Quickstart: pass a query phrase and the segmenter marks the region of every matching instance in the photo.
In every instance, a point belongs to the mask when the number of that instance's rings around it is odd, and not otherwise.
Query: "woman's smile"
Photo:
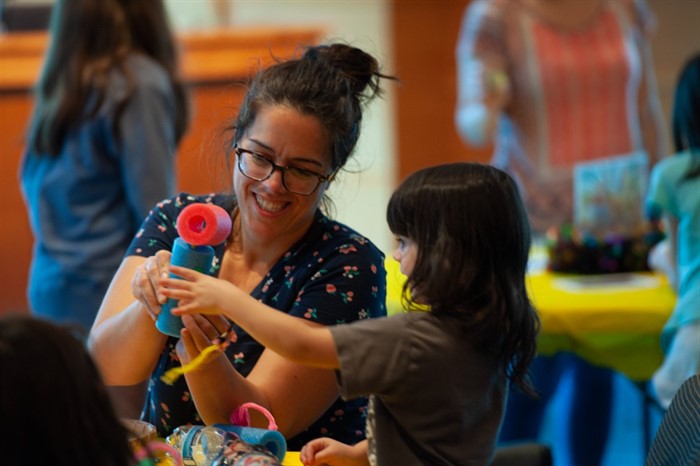
[[[264,198],[259,194],[253,193],[253,196],[259,209],[265,214],[276,214],[282,211],[286,206],[290,204],[289,202],[272,201]]]

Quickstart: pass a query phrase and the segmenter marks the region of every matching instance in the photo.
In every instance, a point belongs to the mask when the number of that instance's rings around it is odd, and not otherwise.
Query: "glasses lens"
[[[285,179],[284,179],[287,189],[298,194],[310,194],[315,191],[320,183],[320,181],[317,174],[306,170],[295,167],[289,167],[284,174]]]
[[[254,153],[241,150],[238,152],[239,160],[239,168],[244,175],[257,180],[263,180],[269,177],[274,169],[272,164],[266,158]]]
[[[308,195],[313,193],[321,182],[318,174],[307,170],[296,167],[289,167],[286,169],[277,166],[263,156],[259,154],[239,149],[237,152],[239,159],[238,165],[240,170],[245,176],[258,181],[262,181],[268,179],[272,174],[276,167],[282,171],[283,181],[285,188],[290,192],[303,195]]]

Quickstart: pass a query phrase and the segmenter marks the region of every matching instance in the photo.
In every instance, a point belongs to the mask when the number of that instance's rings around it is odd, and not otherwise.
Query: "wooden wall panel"
[[[0,94],[0,284],[0,313],[13,311],[22,312],[27,308],[25,295],[27,275],[29,268],[33,239],[17,181],[18,175],[19,158],[24,146],[23,136],[32,105],[31,99],[25,94],[19,93]],[[5,67],[0,63],[0,75]]]
[[[490,155],[490,149],[476,149],[465,145],[458,136],[454,123],[454,112],[456,100],[456,74],[455,49],[463,13],[469,1],[444,0],[440,1],[410,0],[394,0],[392,8],[396,73],[401,80],[401,84],[397,87],[397,164],[399,181],[415,170],[431,165],[460,161],[487,161]]]

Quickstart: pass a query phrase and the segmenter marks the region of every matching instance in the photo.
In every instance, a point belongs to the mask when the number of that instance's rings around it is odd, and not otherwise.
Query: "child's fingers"
[[[184,279],[189,281],[193,281],[197,279],[201,274],[194,270],[187,268],[174,265],[170,265],[170,272]]]
[[[327,445],[324,438],[318,438],[309,442],[303,446],[300,452],[300,459],[304,465],[311,466],[317,464],[316,459],[316,454],[326,448]]]
[[[174,315],[185,315],[197,313],[197,308],[191,304],[180,301],[177,307],[171,309],[171,313]]]
[[[177,300],[190,300],[193,298],[193,294],[190,291],[182,289],[165,288],[161,290],[161,294],[169,298]]]
[[[188,290],[192,288],[191,282],[175,278],[165,278],[161,280],[160,287],[161,293],[164,289],[177,290]]]

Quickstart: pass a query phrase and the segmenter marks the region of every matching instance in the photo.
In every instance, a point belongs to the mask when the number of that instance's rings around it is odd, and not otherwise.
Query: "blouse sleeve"
[[[500,110],[487,108],[484,104],[483,70],[487,69],[494,75],[507,76],[508,64],[504,18],[505,6],[499,1],[476,0],[469,5],[465,12],[456,49],[457,87],[457,106],[455,114],[455,123],[461,136],[472,144],[479,146],[489,142],[490,131],[487,122],[496,117],[491,112]]]
[[[504,13],[503,6],[500,1],[476,0],[471,3],[466,10],[464,15],[456,49],[458,62],[473,59],[487,60],[493,66],[500,65],[504,67],[507,62],[504,25]]]
[[[656,31],[656,20],[655,16],[645,0],[628,0],[632,18],[633,21],[641,33],[648,39],[652,37]]]

